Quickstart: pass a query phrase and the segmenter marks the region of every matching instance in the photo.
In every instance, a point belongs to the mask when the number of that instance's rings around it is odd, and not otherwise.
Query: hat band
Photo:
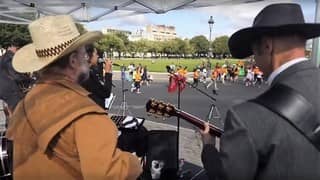
[[[58,55],[68,47],[77,37],[74,38],[70,40],[50,48],[36,50],[36,53],[38,57],[43,58],[49,57],[56,56]]]

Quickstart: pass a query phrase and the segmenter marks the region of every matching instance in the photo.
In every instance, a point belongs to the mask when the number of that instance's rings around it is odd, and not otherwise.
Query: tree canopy
[[[228,47],[228,43],[229,37],[227,36],[222,36],[218,37],[213,41],[212,46],[212,51],[216,54],[222,55],[225,54],[230,54],[230,51]]]
[[[7,24],[1,24],[0,22],[0,47],[4,47],[4,48],[12,44],[22,46],[26,44],[31,43],[31,38],[28,30],[27,25],[23,25]]]
[[[205,36],[201,35],[193,37],[190,41],[190,44],[193,46],[194,50],[198,57],[199,56],[206,56],[207,52],[208,54],[209,48],[209,42]]]
[[[207,38],[202,35],[196,36],[190,39],[185,39],[177,38],[169,40],[163,41],[152,41],[144,39],[137,41],[129,41],[128,37],[126,34],[119,32],[114,33],[106,34],[101,40],[96,43],[98,49],[103,52],[107,52],[109,56],[114,52],[118,52],[119,58],[124,55],[134,57],[137,55],[144,57],[148,52],[153,57],[206,57],[208,54],[210,44]],[[28,29],[26,25],[0,24],[0,47],[6,47],[11,44],[17,44],[21,46],[31,42],[31,38]],[[226,55],[230,54],[228,46],[229,36],[219,36],[211,43],[212,51],[215,55]],[[87,31],[82,24],[76,23],[77,28],[81,34],[85,33]]]
[[[125,48],[122,39],[117,36],[113,34],[106,34],[101,40],[97,42],[97,47],[99,50],[106,51],[108,54],[108,56],[111,56],[113,52],[119,52],[119,56],[121,51],[122,52],[123,52]]]

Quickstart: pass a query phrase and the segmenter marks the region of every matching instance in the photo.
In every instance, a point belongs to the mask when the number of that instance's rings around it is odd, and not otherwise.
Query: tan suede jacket
[[[142,170],[138,158],[130,153],[124,152],[116,148],[118,132],[116,127],[112,120],[106,115],[105,111],[87,97],[88,92],[78,85],[71,82],[61,77],[53,79],[45,79],[36,85],[18,105],[12,117],[7,133],[7,137],[14,141],[14,180],[27,179],[47,180],[82,179],[92,180],[105,179],[115,180],[130,179],[136,179],[140,174]]]

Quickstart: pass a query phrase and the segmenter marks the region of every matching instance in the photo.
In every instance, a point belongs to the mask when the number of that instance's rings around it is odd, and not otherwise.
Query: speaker
[[[163,130],[153,130],[148,132],[146,163],[144,169],[147,174],[148,179],[177,179],[178,162],[177,139],[177,131]]]

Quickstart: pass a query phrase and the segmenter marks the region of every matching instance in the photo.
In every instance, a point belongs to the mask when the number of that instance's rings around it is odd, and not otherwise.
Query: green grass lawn
[[[188,71],[190,72],[196,67],[206,61],[208,60],[204,58],[202,59],[182,59],[184,58],[176,59],[172,58],[168,59],[163,58],[163,59],[158,58],[160,59],[143,58],[145,59],[139,58],[123,58],[121,59],[114,59],[114,63],[116,63],[120,65],[123,65],[127,67],[130,63],[134,63],[136,65],[140,64],[143,66],[147,65],[148,71],[153,72],[166,72],[166,65],[175,64],[176,66],[181,65],[182,67],[186,66],[188,67]],[[210,60],[213,68],[217,62],[221,65],[225,63],[227,61],[232,64],[235,64],[240,60],[236,59],[224,59],[220,60],[216,59],[212,59]],[[112,69],[116,70],[120,70],[120,67],[115,67]]]

